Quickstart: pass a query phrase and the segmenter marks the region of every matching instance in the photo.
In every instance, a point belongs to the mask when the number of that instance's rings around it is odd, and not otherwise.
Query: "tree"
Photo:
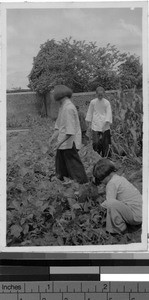
[[[127,55],[125,62],[120,65],[118,69],[118,74],[121,85],[121,86],[123,89],[127,89],[131,88],[135,86],[139,89],[142,88],[142,66],[140,63],[139,57],[138,57],[134,55]]]
[[[62,83],[62,77],[61,75],[63,68],[64,48],[59,45],[52,39],[53,40],[48,41],[44,44],[40,46],[40,50],[36,57],[33,58],[33,67],[29,75],[29,83],[28,87],[37,92],[38,96],[42,99],[43,99],[43,105],[45,106],[46,116],[47,114],[47,107],[46,94],[53,88],[55,84]]]
[[[105,88],[106,90],[115,89],[119,88],[119,77],[117,72],[118,68],[119,65],[125,61],[127,54],[125,53],[120,53],[120,51],[113,45],[107,44],[107,46],[102,48],[101,47],[99,48],[95,59],[94,68],[94,72],[95,76],[91,81],[91,90],[95,90],[95,89],[99,84]]]
[[[129,88],[133,86],[137,81],[137,85],[141,84],[142,70],[139,61],[139,59],[132,55],[131,56],[125,53],[121,53],[116,47],[109,44],[105,47],[97,47],[96,43],[87,43],[84,41],[78,41],[74,40],[70,37],[57,42],[53,39],[48,41],[42,45],[40,47],[39,53],[33,59],[33,67],[28,77],[29,79],[29,83],[28,87],[35,91],[40,95],[41,95],[46,109],[46,95],[56,84],[64,84],[69,86],[75,92],[86,92],[95,90],[98,85],[102,85],[107,90],[114,89],[118,89],[121,83],[121,87]]]

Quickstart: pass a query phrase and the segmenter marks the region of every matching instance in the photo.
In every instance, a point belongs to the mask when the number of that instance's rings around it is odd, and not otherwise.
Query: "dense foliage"
[[[121,92],[118,94],[114,94],[110,100],[112,108],[113,114],[112,137],[112,142],[113,150],[120,155],[125,155],[131,159],[129,160],[136,161],[141,164],[140,156],[142,158],[142,143],[143,135],[142,131],[143,121],[143,109],[142,96],[134,91],[129,91],[125,93]]]
[[[8,140],[9,147],[8,160],[7,179],[8,183],[7,188],[7,246],[36,246],[71,245],[104,245],[121,243],[122,244],[137,242],[141,242],[141,229],[127,233],[127,234],[114,237],[106,233],[105,228],[105,210],[101,208],[100,204],[105,198],[105,191],[102,185],[98,189],[90,183],[82,185],[74,182],[64,185],[54,177],[54,157],[47,155],[46,141],[49,133],[46,126],[39,126],[40,120],[29,133],[10,133]],[[81,150],[80,154],[89,178],[92,174],[92,167],[99,157],[94,154],[90,144]],[[128,179],[128,174],[133,175],[132,182],[141,167],[135,164],[130,166],[130,162],[116,160],[120,167],[119,172],[124,172]],[[141,179],[139,174],[139,185]],[[138,188],[138,182],[136,184]]]
[[[123,244],[137,242],[141,242],[141,229],[133,230],[124,235],[119,235],[114,237],[106,233],[105,228],[105,210],[101,208],[100,204],[105,198],[105,191],[102,185],[98,189],[90,183],[84,185],[80,185],[74,182],[63,185],[60,181],[55,178],[54,169],[54,152],[50,155],[47,154],[47,141],[52,134],[54,129],[54,123],[49,119],[45,119],[38,117],[34,118],[28,117],[29,131],[19,133],[13,132],[8,134],[7,173],[7,246],[35,246],[70,245],[88,245],[92,244],[97,245],[115,244],[119,243]],[[119,168],[119,173],[127,177],[141,192],[142,188],[142,127],[142,97],[135,93],[129,92],[127,94],[121,93],[108,96],[112,106],[113,112],[112,141],[112,158],[116,163]],[[84,165],[89,178],[92,178],[92,169],[94,164],[99,158],[98,154],[93,151],[90,143],[83,147],[79,154]],[[27,123],[24,123],[26,128]]]
[[[114,46],[109,44],[105,47],[97,47],[96,43],[87,43],[84,41],[78,41],[66,38],[61,41],[57,42],[54,40],[49,40],[39,47],[40,49],[37,55],[33,60],[33,66],[29,76],[29,87],[40,94],[44,95],[49,91],[57,84],[65,84],[72,88],[73,92],[79,92],[94,91],[99,84],[103,86],[107,90],[121,88],[131,88],[135,86],[140,88],[142,85],[142,67],[138,57],[126,53],[122,53]]]
[[[139,58],[134,56],[135,55],[130,55],[129,57],[128,55],[124,63],[120,64],[119,69],[118,67],[119,71],[120,84],[123,89],[128,89],[133,87],[142,88],[142,66],[140,63]]]

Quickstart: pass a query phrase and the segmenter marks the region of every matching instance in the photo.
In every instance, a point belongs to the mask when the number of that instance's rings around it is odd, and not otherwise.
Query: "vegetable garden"
[[[52,135],[54,128],[54,122],[48,118],[35,117],[27,116],[24,127],[28,127],[28,130],[20,132],[8,130],[7,139],[7,246],[27,246],[92,245],[100,245],[123,244],[141,242],[141,227],[129,227],[128,232],[123,235],[113,236],[105,232],[105,223],[106,211],[99,205],[105,198],[105,193],[104,186],[94,187],[91,182],[81,185],[73,181],[70,183],[66,180],[63,185],[55,176],[54,159],[55,153],[48,154],[47,149],[48,139]],[[142,97],[139,93],[127,91],[128,93],[120,93],[114,96],[109,94],[109,99],[111,102],[113,113],[112,140],[112,159],[117,165],[119,174],[123,174],[129,180],[142,192]],[[79,153],[86,170],[88,177],[92,178],[92,169],[94,164],[99,158],[98,154],[93,151],[91,143],[82,147]],[[15,126],[10,121],[11,127],[7,129],[15,129],[17,122],[14,122]]]

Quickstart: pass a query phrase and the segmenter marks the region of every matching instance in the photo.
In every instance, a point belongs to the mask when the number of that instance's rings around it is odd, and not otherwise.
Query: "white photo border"
[[[0,252],[21,252],[64,253],[84,253],[117,252],[138,252],[147,250],[148,215],[148,204],[147,206],[148,198],[148,150],[149,146],[148,131],[148,93],[147,82],[148,78],[147,69],[147,63],[148,59],[147,50],[147,3],[146,1],[141,1],[109,2],[98,2],[66,2],[26,3],[1,3],[2,40],[1,47],[2,51],[1,56],[2,56],[1,63],[2,66],[1,71],[1,90],[2,100],[0,104],[1,108],[0,125],[1,155],[0,164],[1,162],[1,178],[0,182],[1,186],[1,199],[0,222]],[[6,246],[6,236],[7,232],[6,215],[6,168],[7,164],[6,162],[7,158],[6,153],[6,137],[7,133],[6,126],[6,115],[7,111],[6,102],[6,74],[7,66],[6,55],[7,51],[6,46],[6,36],[7,30],[6,25],[7,9],[13,9],[20,8],[24,9],[39,8],[37,9],[46,8],[96,8],[108,8],[119,7],[124,8],[129,7],[133,8],[137,7],[141,7],[143,13],[142,18],[143,32],[142,36],[143,58],[143,130],[143,201],[143,213],[142,236],[142,243],[135,243],[124,245],[104,245],[94,246],[96,245],[88,246],[48,246],[44,247],[40,246],[32,247],[10,247]]]

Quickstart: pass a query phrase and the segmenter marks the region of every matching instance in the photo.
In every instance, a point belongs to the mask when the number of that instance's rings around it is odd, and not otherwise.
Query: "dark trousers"
[[[110,150],[111,138],[110,129],[104,132],[94,131],[92,129],[92,137],[93,147],[94,151],[98,152],[98,154],[102,153],[102,157],[111,157],[111,148]]]
[[[76,147],[74,143],[72,149],[68,149],[62,150],[58,149],[56,155],[56,162],[55,160],[56,168],[56,173],[59,179],[63,181],[63,177],[67,177],[71,179],[75,180],[80,183],[84,183],[88,182],[88,180],[85,170],[78,153]]]

